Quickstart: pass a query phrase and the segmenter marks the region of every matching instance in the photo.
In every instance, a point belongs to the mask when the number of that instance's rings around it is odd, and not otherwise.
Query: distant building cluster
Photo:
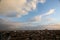
[[[18,31],[0,31],[0,40],[60,40],[60,31],[58,30],[22,30]]]

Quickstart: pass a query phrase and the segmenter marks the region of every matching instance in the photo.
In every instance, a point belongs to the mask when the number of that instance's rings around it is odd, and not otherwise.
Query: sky
[[[13,28],[12,26],[38,26],[38,25],[48,25],[48,24],[60,24],[60,0],[0,0],[0,24],[1,26],[3,25],[8,26]],[[3,27],[0,27],[0,28],[3,28],[4,27],[5,28],[4,26]],[[1,24],[3,24],[1,25]]]

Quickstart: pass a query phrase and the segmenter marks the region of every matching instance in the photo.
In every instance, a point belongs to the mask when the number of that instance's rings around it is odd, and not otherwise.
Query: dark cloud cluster
[[[60,24],[48,25],[44,25],[32,26],[34,25],[27,23],[29,24],[23,23],[17,23],[19,22],[15,23],[17,22],[12,22],[6,19],[4,19],[0,18],[0,30],[42,30],[46,29],[53,30],[60,30]]]
[[[0,30],[38,30],[42,28],[39,28],[40,26],[39,27],[32,26],[31,24],[28,23],[28,24],[25,24],[25,23],[16,23],[16,22],[11,22],[5,19],[0,18]],[[17,27],[16,26],[17,25]],[[39,29],[38,29],[39,28]]]
[[[10,30],[12,28],[9,28],[13,26],[14,25],[8,24],[8,21],[4,19],[0,18],[0,30]]]

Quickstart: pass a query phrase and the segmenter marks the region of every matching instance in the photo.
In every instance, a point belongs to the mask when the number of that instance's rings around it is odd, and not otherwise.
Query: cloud
[[[41,16],[37,15],[39,16],[36,16],[29,21],[33,22],[36,22],[41,21]]]
[[[51,9],[46,13],[41,16],[47,16],[53,14],[55,11],[55,9]]]
[[[44,3],[47,1],[45,0],[39,0],[39,2]]]
[[[11,17],[12,14],[12,17],[20,17],[24,15],[28,15],[28,12],[32,11],[31,11],[36,9],[37,3],[45,3],[45,0],[1,0],[1,2],[0,2],[0,15],[7,16],[7,17]],[[15,13],[15,14],[14,13]],[[10,15],[9,14],[10,14]],[[14,15],[13,14],[14,14]],[[9,16],[8,16],[9,15]]]
[[[26,29],[25,27],[28,27],[29,28],[29,27],[35,27],[34,23],[30,23],[30,22],[13,22],[7,19],[4,19],[4,18],[0,18],[0,30],[23,30],[23,28]],[[21,28],[22,28],[22,29]]]
[[[43,14],[38,15],[32,18],[30,21],[33,21],[31,22],[37,21],[37,22],[41,21],[43,17],[48,16],[54,13],[55,11],[55,9],[50,9],[49,11]],[[50,18],[49,18],[48,20],[54,20]]]
[[[17,28],[18,26],[22,25],[22,23],[12,22],[9,20],[0,18],[0,30],[13,30]]]
[[[5,30],[9,29],[12,25],[8,24],[8,20],[7,20],[0,18],[0,30]]]
[[[2,0],[0,0],[0,1],[1,1]]]
[[[53,25],[54,24],[46,25],[37,25],[37,26],[33,23],[26,22],[28,23],[24,22],[26,23],[16,22],[12,22],[6,19],[4,19],[0,18],[0,30],[42,30],[46,29],[51,30],[60,30],[60,24],[57,23]]]
[[[49,21],[53,21],[57,19],[53,18],[48,18],[45,20]]]

